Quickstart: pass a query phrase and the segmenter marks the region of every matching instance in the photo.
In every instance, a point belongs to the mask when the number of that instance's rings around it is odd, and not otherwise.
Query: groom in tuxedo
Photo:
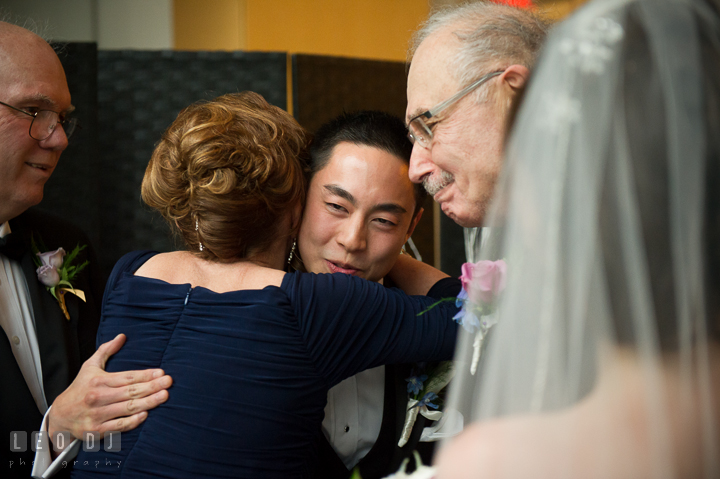
[[[70,419],[85,423],[89,430],[99,430],[98,424],[107,423],[109,428],[117,430],[121,427],[111,419],[138,412],[161,402],[156,395],[160,382],[147,383],[153,372],[131,373],[132,377],[102,373],[90,385],[83,375],[76,377],[84,360],[83,370],[100,369],[109,355],[122,345],[123,337],[105,345],[93,356],[103,284],[94,254],[86,236],[78,229],[56,217],[27,209],[41,201],[45,184],[56,167],[76,123],[69,116],[73,108],[63,69],[57,55],[46,41],[25,29],[0,21],[0,328],[0,361],[3,385],[0,395],[0,431],[4,440],[0,455],[0,477],[29,477],[34,455],[32,438],[49,406],[60,394],[73,395],[74,388],[66,389],[71,383],[85,386],[83,399],[89,406],[84,415],[72,414]],[[84,293],[84,301],[70,293],[64,295],[65,310],[45,286],[56,283],[52,268],[46,269],[42,276],[36,273],[35,256],[31,248],[32,240],[49,252],[62,248],[69,252],[77,246],[86,246],[75,259],[76,266],[88,260],[88,266],[73,280],[72,287]],[[133,425],[134,419],[124,418],[125,426]],[[132,408],[127,408],[129,396],[135,400]],[[60,430],[64,430],[68,423],[59,423]],[[134,387],[134,392],[128,396],[128,386]]]
[[[408,178],[408,167],[411,149],[402,120],[383,112],[365,111],[342,115],[321,127],[317,132],[311,146],[311,175],[303,218],[298,238],[299,251],[306,270],[318,273],[344,273],[382,282],[395,263],[403,247],[420,219],[425,192],[420,185],[413,185]],[[407,380],[413,373],[413,364],[383,366],[365,371],[345,380],[330,390],[323,425],[324,439],[321,446],[316,478],[345,478],[357,466],[364,479],[380,478],[396,472],[404,457],[412,457],[412,450],[419,449],[427,463],[432,450],[431,443],[418,443],[426,420],[420,414],[408,442],[403,448],[398,446],[408,402]]]

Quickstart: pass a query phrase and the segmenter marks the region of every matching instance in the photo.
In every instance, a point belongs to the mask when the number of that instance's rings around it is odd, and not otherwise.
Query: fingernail
[[[154,370],[152,377],[154,378],[158,378],[164,375],[164,372],[161,370],[156,370],[155,372]]]

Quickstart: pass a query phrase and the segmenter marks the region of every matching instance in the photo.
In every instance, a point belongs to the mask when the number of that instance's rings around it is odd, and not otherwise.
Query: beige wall
[[[0,15],[7,14],[11,20],[30,18],[38,22],[49,37],[62,41],[96,41],[100,49],[124,49],[237,50],[281,51],[403,61],[410,35],[427,16],[431,7],[457,3],[462,0],[121,0],[0,0]],[[534,0],[540,9],[554,18],[561,18],[585,0]]]
[[[177,49],[201,50],[206,49],[280,51],[403,61],[410,35],[429,12],[429,5],[427,0],[288,0],[174,0],[175,45]]]
[[[6,16],[9,21],[22,25],[28,20],[38,26],[36,30],[46,38],[57,41],[76,42],[96,42],[99,49],[126,49],[149,50],[172,49],[174,45],[172,12],[173,0],[0,0],[0,15]]]
[[[173,0],[97,0],[97,40],[99,49],[136,49],[155,50],[172,49],[174,45],[173,24]]]

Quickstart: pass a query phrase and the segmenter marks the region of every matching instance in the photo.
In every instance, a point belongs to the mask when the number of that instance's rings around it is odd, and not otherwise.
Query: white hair
[[[49,20],[42,21],[37,21],[29,17],[23,17],[19,15],[14,15],[7,9],[0,8],[0,22],[6,23],[20,27],[38,36],[50,44],[52,40],[50,33],[50,27]]]
[[[433,12],[412,37],[408,54],[408,63],[410,62],[420,44],[431,35],[443,29],[450,29],[460,42],[460,47],[451,62],[451,73],[462,89],[488,72],[504,69],[513,64],[519,64],[531,69],[545,39],[549,23],[534,13],[520,8],[483,1],[479,1],[453,6],[445,6]],[[483,99],[487,89],[481,88],[478,92],[477,100]]]

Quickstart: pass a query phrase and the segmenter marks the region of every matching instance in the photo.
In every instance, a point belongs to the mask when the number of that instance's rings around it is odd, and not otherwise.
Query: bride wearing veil
[[[465,421],[465,432],[443,445],[438,461],[438,478],[720,478],[720,20],[717,0],[612,0],[591,2],[554,30],[532,79],[508,145],[506,165],[489,222],[492,235],[478,257],[506,261],[506,285],[493,316],[498,323],[488,332],[476,374],[470,373],[476,334],[461,333],[456,359],[458,373],[451,387],[448,408],[460,411]]]

